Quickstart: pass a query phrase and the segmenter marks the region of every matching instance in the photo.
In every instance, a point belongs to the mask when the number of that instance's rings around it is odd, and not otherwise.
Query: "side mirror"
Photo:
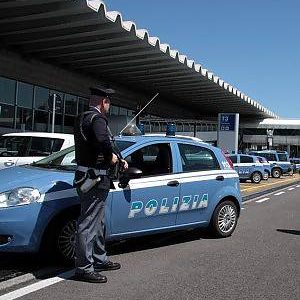
[[[118,186],[121,188],[125,188],[127,187],[130,180],[133,179],[141,178],[142,176],[142,172],[140,169],[133,167],[129,167],[120,177]]]

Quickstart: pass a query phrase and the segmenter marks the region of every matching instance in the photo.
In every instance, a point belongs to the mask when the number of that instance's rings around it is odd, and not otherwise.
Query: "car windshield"
[[[73,146],[53,154],[45,158],[31,164],[31,166],[38,167],[46,168],[50,168],[66,170],[75,171],[77,166],[75,159],[75,146]],[[122,151],[134,144],[134,142],[122,141],[116,141],[116,145],[119,150]]]

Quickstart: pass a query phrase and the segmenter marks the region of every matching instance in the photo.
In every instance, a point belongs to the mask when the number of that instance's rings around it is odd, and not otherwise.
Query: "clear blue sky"
[[[109,10],[118,10],[122,15],[124,20],[130,20],[136,23],[138,29],[146,29],[153,36],[157,36],[162,43],[166,43],[183,54],[199,63],[212,72],[250,97],[284,118],[300,118],[300,0],[187,0],[183,1],[169,0],[103,0]]]

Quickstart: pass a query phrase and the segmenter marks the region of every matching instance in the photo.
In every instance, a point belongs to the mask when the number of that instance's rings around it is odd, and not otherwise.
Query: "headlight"
[[[7,207],[24,205],[29,204],[35,202],[39,200],[41,196],[39,191],[37,189],[26,187],[22,187],[24,188],[19,188],[3,193],[0,194],[0,208],[3,207]]]

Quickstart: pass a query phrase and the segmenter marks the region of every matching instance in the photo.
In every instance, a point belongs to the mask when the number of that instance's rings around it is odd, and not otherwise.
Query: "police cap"
[[[115,91],[112,89],[107,89],[95,87],[91,87],[90,89],[91,95],[106,97],[110,97]]]

